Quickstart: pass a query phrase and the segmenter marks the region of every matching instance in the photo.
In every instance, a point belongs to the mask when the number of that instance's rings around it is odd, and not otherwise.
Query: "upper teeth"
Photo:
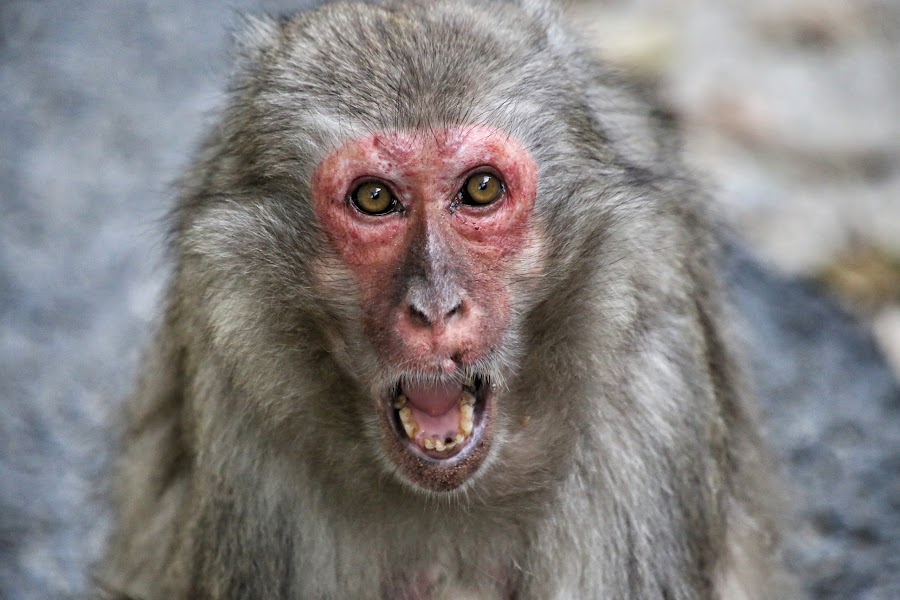
[[[471,404],[465,396],[460,400],[460,411],[459,430],[463,435],[467,436],[472,433],[474,425],[474,397],[469,396],[472,398]]]
[[[402,425],[408,438],[413,439],[418,428],[416,423],[413,417],[411,409],[405,406],[398,411],[401,422]]]

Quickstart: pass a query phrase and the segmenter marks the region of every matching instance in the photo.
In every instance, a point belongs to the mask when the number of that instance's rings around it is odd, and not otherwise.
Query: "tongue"
[[[458,383],[436,383],[408,382],[403,384],[403,392],[414,409],[433,417],[441,416],[446,414],[455,408],[462,394],[462,385]]]

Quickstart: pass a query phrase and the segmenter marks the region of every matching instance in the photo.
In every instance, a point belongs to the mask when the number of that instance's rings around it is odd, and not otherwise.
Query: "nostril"
[[[448,310],[446,307],[449,303],[445,303],[443,307],[438,304],[434,306],[420,306],[415,302],[411,302],[407,305],[407,309],[409,317],[413,322],[421,326],[432,327],[445,324],[457,317],[462,315],[465,311],[465,303],[461,300],[456,300]]]
[[[427,315],[423,311],[419,309],[411,303],[408,307],[409,312],[413,320],[418,323],[422,325],[430,325],[431,321]]]
[[[461,312],[463,303],[459,300],[446,314],[445,318],[448,319],[455,316]]]

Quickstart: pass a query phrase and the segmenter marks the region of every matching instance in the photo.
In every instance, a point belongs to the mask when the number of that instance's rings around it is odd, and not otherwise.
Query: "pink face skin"
[[[484,125],[405,131],[382,131],[352,139],[329,154],[319,165],[313,174],[312,187],[315,212],[332,246],[357,279],[366,330],[376,344],[382,360],[397,368],[431,372],[451,372],[459,365],[472,364],[498,344],[508,323],[510,302],[506,282],[513,271],[511,264],[528,240],[537,183],[537,166],[528,151],[501,131]],[[413,255],[432,266],[437,278],[446,277],[452,284],[459,308],[445,315],[443,310],[425,323],[410,308],[406,288],[410,275],[404,271]],[[378,217],[361,212],[348,197],[364,181],[375,179],[386,184],[399,203],[398,210]],[[460,203],[456,197],[470,175],[485,171],[503,180],[506,191],[489,206],[472,206]]]

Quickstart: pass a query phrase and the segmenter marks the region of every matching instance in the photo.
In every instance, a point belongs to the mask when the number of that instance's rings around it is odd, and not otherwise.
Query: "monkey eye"
[[[466,180],[465,184],[458,194],[460,201],[465,204],[476,206],[482,206],[490,204],[499,198],[502,194],[505,188],[504,183],[496,176],[490,173],[481,172],[472,175]]]
[[[398,203],[388,186],[380,182],[374,181],[370,181],[360,184],[350,195],[350,199],[357,209],[366,214],[371,215],[383,215],[394,211]]]

